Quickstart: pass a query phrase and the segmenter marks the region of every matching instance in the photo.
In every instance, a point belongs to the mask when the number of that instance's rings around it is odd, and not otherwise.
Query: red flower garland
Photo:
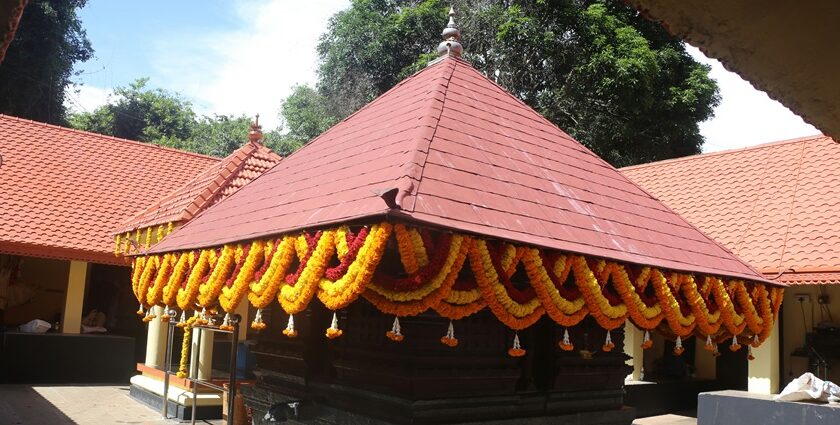
[[[345,275],[349,267],[355,260],[360,249],[363,245],[369,233],[368,227],[363,227],[355,237],[353,237],[351,232],[348,231],[346,237],[348,244],[348,251],[337,267],[329,268],[325,271],[325,276],[328,280],[335,281],[339,279]]]

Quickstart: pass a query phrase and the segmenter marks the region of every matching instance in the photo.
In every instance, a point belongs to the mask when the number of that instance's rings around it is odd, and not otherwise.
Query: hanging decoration
[[[447,333],[440,339],[441,343],[450,347],[456,347],[459,342],[455,336],[454,329],[454,325],[451,319],[448,326]]]
[[[574,350],[574,346],[571,341],[570,338],[569,334],[568,329],[564,329],[563,337],[559,344],[559,347],[564,351],[570,351]],[[609,333],[608,336],[609,338]]]
[[[526,350],[522,348],[519,339],[518,332],[516,332],[514,338],[512,346],[508,351],[509,356],[514,357],[522,357],[526,354]]]
[[[298,336],[298,332],[295,328],[294,315],[290,315],[288,320],[287,327],[283,330],[283,334],[288,337],[290,338],[294,338]]]
[[[333,312],[333,315],[331,325],[326,331],[326,336],[330,339],[334,339],[339,337],[343,334],[342,330],[338,328],[338,321],[336,312]]]
[[[386,337],[391,340],[397,342],[402,342],[405,336],[401,333],[401,329],[398,317],[395,317],[391,330],[386,332]]]
[[[721,341],[732,338],[731,350],[739,350],[738,336],[757,348],[770,334],[782,300],[783,288],[761,283],[631,265],[584,255],[554,251],[432,229],[384,222],[367,226],[344,226],[193,251],[139,256],[133,259],[132,288],[141,306],[138,313],[150,318],[152,306],[179,307],[182,311],[212,308],[231,314],[245,298],[259,311],[251,327],[264,329],[261,311],[275,299],[289,316],[304,311],[315,297],[331,311],[343,309],[362,296],[383,313],[400,317],[410,317],[432,310],[451,321],[462,319],[486,308],[501,322],[515,331],[527,328],[545,315],[564,328],[575,326],[589,315],[608,332],[603,349],[612,350],[609,332],[623,326],[628,321],[646,332],[642,347],[651,347],[649,332],[654,330],[681,342],[691,336],[707,337],[705,347],[713,351]],[[336,318],[325,334],[332,339],[341,335]],[[565,330],[559,348],[570,351],[575,349]],[[458,344],[453,331],[441,338],[441,342],[452,347]],[[394,341],[404,338],[398,325],[385,334]],[[284,333],[297,336],[292,317]],[[122,234],[120,244],[142,234]],[[380,267],[386,253],[395,259]]]

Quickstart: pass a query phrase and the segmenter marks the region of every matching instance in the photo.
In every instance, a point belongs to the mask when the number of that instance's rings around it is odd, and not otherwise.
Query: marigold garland
[[[238,271],[236,269],[229,279],[232,285],[223,287],[218,298],[220,306],[228,313],[235,311],[241,301],[245,296],[253,279],[255,273],[264,260],[264,248],[265,244],[262,240],[253,241],[248,249],[245,259]]]
[[[155,317],[150,307],[163,304],[169,311],[175,303],[183,311],[219,306],[229,314],[245,296],[261,316],[251,326],[262,330],[261,310],[276,298],[288,314],[304,311],[314,295],[331,310],[343,309],[362,294],[382,312],[401,317],[416,315],[431,308],[451,321],[466,317],[486,307],[507,326],[515,330],[527,328],[545,314],[564,328],[573,327],[589,314],[607,331],[623,326],[626,319],[645,331],[644,349],[652,345],[647,332],[658,328],[670,337],[681,340],[694,334],[707,337],[706,349],[717,349],[717,342],[733,337],[732,349],[740,348],[737,337],[750,338],[748,346],[757,347],[770,335],[782,298],[783,288],[735,279],[724,282],[721,278],[658,270],[652,267],[637,267],[610,261],[446,233],[435,233],[403,224],[381,223],[354,231],[346,226],[309,233],[285,236],[276,240],[260,240],[197,251],[141,256],[132,260],[131,286],[141,305],[140,312],[148,320]],[[393,246],[406,275],[393,276],[378,266],[393,235]],[[139,243],[152,243],[151,228],[147,228],[145,241],[138,229],[134,239]],[[520,266],[528,279],[524,282],[510,281]],[[158,241],[171,231],[171,225],[156,227]],[[131,234],[117,235],[115,245],[120,246],[131,241]],[[440,338],[443,344],[458,344],[453,334]],[[332,325],[325,333],[336,338],[342,331]],[[392,328],[388,337],[398,341],[403,335]],[[564,338],[559,348],[573,350],[573,345]],[[290,270],[296,257],[299,264],[296,270]]]
[[[192,337],[192,330],[198,318],[197,316],[193,316],[186,320],[186,321],[182,327],[184,331],[184,335],[182,341],[181,353],[179,367],[177,374],[178,378],[186,378],[188,375],[188,366]]]
[[[199,286],[198,302],[201,306],[208,307],[212,305],[218,298],[222,288],[236,264],[235,258],[236,254],[236,249],[234,245],[227,244],[223,248],[216,264],[205,283]]]
[[[210,265],[210,257],[213,250],[206,249],[201,251],[193,266],[190,271],[184,287],[177,290],[176,301],[180,310],[188,310],[192,309],[198,296],[200,285],[212,269]]]

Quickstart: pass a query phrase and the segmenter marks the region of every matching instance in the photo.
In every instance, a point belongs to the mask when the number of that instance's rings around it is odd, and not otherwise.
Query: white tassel
[[[286,329],[291,332],[295,332],[295,327],[294,316],[292,315],[290,315],[288,321]]]
[[[446,335],[447,338],[454,339],[455,337],[454,330],[454,326],[452,320],[449,321],[448,329]]]
[[[181,315],[180,316],[179,323],[186,323],[186,318],[185,311],[182,311]]]
[[[518,332],[516,332],[515,335],[513,343],[513,349],[521,349],[520,341],[518,336]]]
[[[570,336],[567,329],[564,330],[564,331],[562,343],[565,345],[571,345]]]
[[[398,317],[395,317],[392,327],[392,331],[394,335],[401,335],[401,329]]]
[[[607,331],[605,341],[605,345],[609,345],[612,344],[611,338],[610,331]]]
[[[731,346],[735,346],[738,345],[737,336],[733,334]]]
[[[754,344],[756,344],[756,346],[759,342],[759,338],[758,334],[754,334],[753,339]]]
[[[262,323],[262,309],[258,309],[255,315],[255,317],[254,321],[258,323]]]
[[[222,328],[226,328],[230,327],[230,318],[229,313],[226,313],[223,320],[222,327]]]
[[[677,336],[676,341],[675,348],[677,349],[681,349],[683,348],[682,341],[680,336]]]
[[[645,330],[645,332],[643,338],[643,343],[646,343],[650,341],[650,335],[648,330]]]
[[[336,312],[334,312],[332,319],[330,328],[336,330],[338,329],[338,321]],[[290,318],[291,320],[291,315]]]
[[[707,335],[707,337],[705,345],[711,347],[713,344],[713,342],[710,335]]]

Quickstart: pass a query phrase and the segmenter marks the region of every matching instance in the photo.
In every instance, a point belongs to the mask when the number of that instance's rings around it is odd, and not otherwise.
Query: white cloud
[[[89,85],[75,85],[68,88],[65,97],[65,106],[73,112],[91,112],[100,106],[104,105],[113,92],[111,89],[106,89]]]
[[[317,58],[315,49],[320,35],[326,30],[329,17],[349,5],[349,0],[319,0],[301,1],[281,0],[262,2],[240,0],[234,6],[236,16],[241,25],[234,29],[202,33],[185,33],[176,29],[159,40],[152,53],[156,75],[151,83],[170,89],[175,89],[194,102],[197,112],[202,113],[261,115],[261,121],[268,129],[279,125],[278,112],[283,99],[289,94],[293,84],[315,83]]]
[[[772,99],[764,92],[757,90],[748,82],[735,73],[727,71],[718,60],[708,58],[698,49],[692,46],[687,46],[687,50],[696,60],[711,66],[711,77],[717,81],[720,88],[721,102],[715,111],[715,118],[700,124],[700,130],[707,140],[703,150],[707,152],[738,148],[769,142],[816,134],[821,132],[800,118],[780,103]]]

